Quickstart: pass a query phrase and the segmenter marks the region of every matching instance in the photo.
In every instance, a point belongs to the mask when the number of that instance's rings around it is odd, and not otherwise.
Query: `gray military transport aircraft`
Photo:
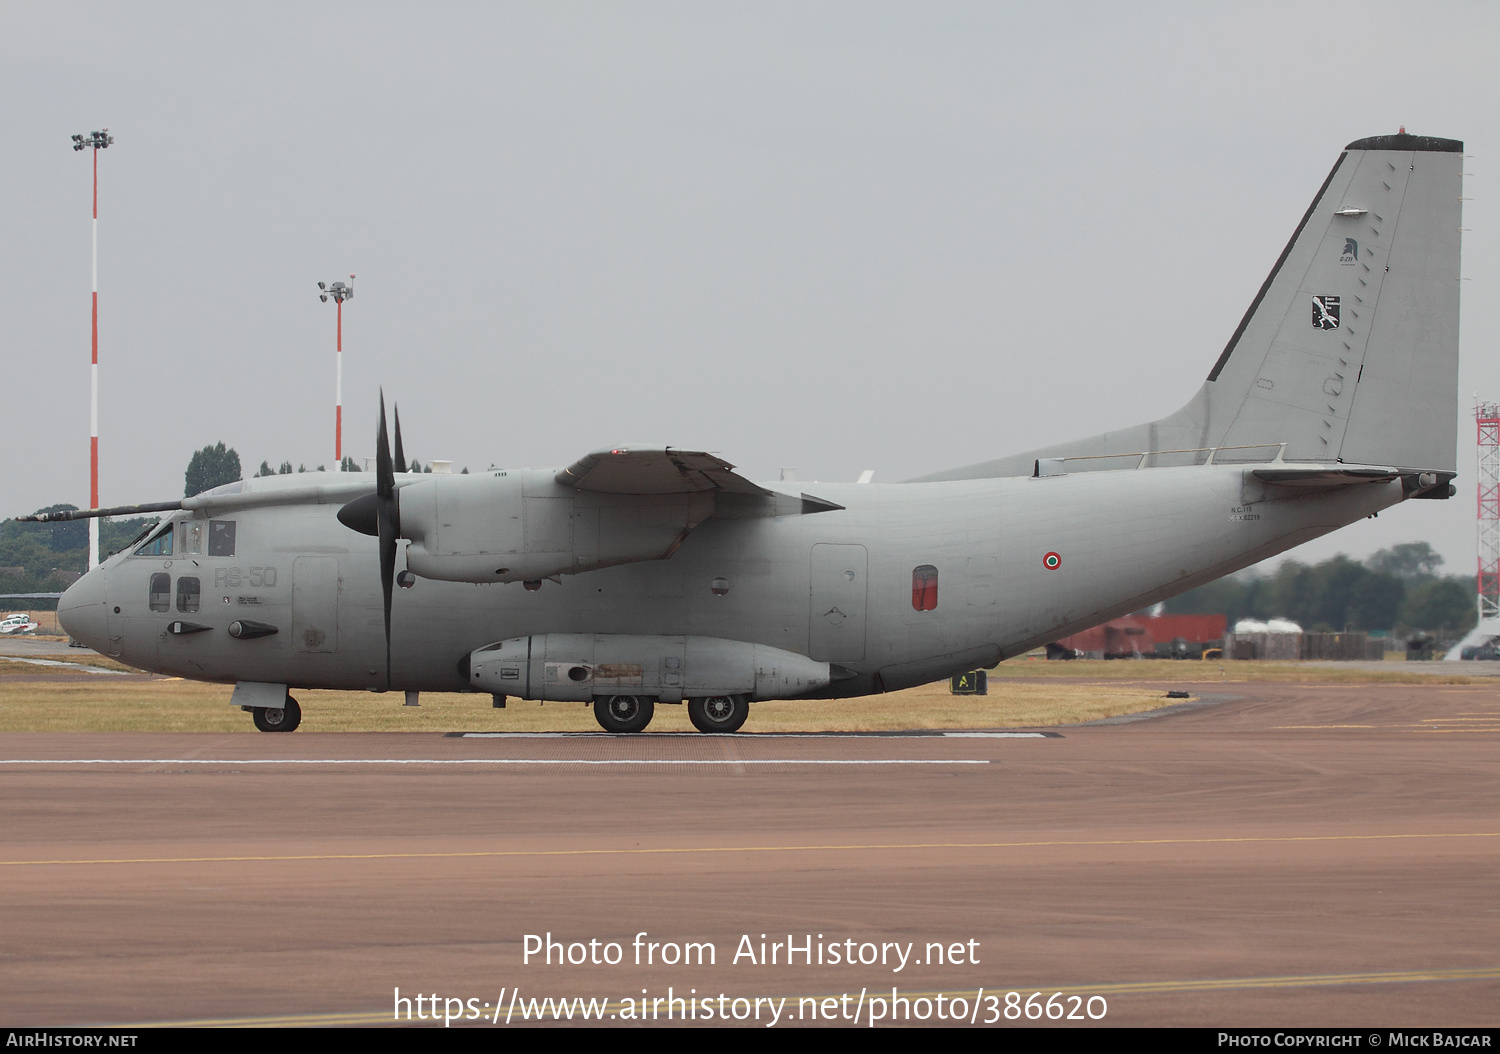
[[[712,454],[666,447],[601,449],[561,469],[494,470],[469,476],[394,472],[382,396],[375,474],[272,476],[237,482],[182,501],[29,517],[38,520],[170,511],[162,523],[76,581],[58,603],[61,625],[97,651],[146,670],[235,685],[231,703],[250,711],[261,731],[293,731],[301,718],[291,688],[450,691],[589,703],[606,731],[641,732],[657,704],[686,703],[695,727],[710,733],[740,729],[752,700],[859,696],[914,686],[998,661],[1213,580],[1410,498],[1449,498],[1456,467],[1461,142],[1400,133],[1354,141],[1341,154],[1199,391],[1180,411],[1158,421],[892,485],[754,483]],[[396,417],[394,465],[406,464]]]

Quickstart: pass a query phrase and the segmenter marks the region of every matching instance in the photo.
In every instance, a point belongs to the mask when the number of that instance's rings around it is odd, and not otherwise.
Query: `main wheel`
[[[647,697],[616,695],[595,698],[594,710],[597,721],[605,731],[613,733],[633,733],[643,731],[651,721],[654,711],[654,700]]]
[[[744,723],[748,715],[748,701],[744,696],[732,695],[724,695],[689,699],[688,712],[691,722],[702,733],[731,733],[737,731]]]
[[[301,717],[300,706],[289,693],[282,708],[254,708],[253,718],[256,728],[263,732],[292,732],[299,726]]]

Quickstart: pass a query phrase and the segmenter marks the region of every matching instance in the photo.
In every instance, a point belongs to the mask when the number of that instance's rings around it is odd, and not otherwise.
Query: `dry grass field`
[[[878,731],[921,729],[1026,728],[1071,724],[1169,706],[1163,685],[1185,683],[1225,685],[1265,680],[1316,683],[1484,684],[1490,679],[1403,671],[1399,663],[1388,670],[1293,663],[1170,661],[1088,661],[1056,662],[1019,658],[991,670],[988,696],[951,696],[946,682],[860,699],[754,703],[745,732]],[[183,680],[82,671],[74,665],[40,665],[0,658],[0,732],[121,731],[252,732],[249,716],[229,706],[231,687]],[[393,731],[598,731],[590,708],[582,704],[511,701],[506,709],[492,709],[487,694],[423,693],[420,707],[405,707],[402,693],[299,691],[303,730],[324,732]],[[660,705],[650,732],[691,731],[685,706]],[[128,668],[92,652],[78,651],[65,661],[103,671],[126,672]]]
[[[945,682],[906,691],[853,700],[754,703],[745,732],[894,730],[898,729],[1028,727],[1072,723],[1150,709],[1167,703],[1161,690],[1132,685],[994,684],[988,697],[952,697]],[[90,674],[0,660],[0,731],[121,731],[252,732],[249,716],[229,707],[230,687],[189,681]],[[590,707],[580,704],[511,701],[505,710],[491,708],[487,694],[423,693],[420,708],[405,707],[401,693],[307,691],[296,693],[303,710],[302,731],[599,731]],[[684,705],[658,705],[650,732],[692,731]]]

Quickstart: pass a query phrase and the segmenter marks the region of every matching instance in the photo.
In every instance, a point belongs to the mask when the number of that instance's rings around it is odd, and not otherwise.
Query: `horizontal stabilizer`
[[[1305,489],[1329,489],[1367,483],[1388,483],[1400,478],[1406,498],[1444,499],[1453,496],[1454,490],[1451,484],[1454,474],[1447,472],[1412,472],[1386,466],[1346,465],[1278,465],[1271,467],[1251,470],[1253,475],[1264,482],[1278,486]]]
[[[1365,483],[1389,482],[1401,476],[1400,470],[1387,467],[1355,466],[1278,466],[1274,468],[1253,470],[1253,475],[1262,481],[1282,486],[1317,488],[1323,489]]]

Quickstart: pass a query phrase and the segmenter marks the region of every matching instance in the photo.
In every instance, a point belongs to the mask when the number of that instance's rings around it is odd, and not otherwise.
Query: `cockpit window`
[[[230,557],[235,556],[236,520],[209,520],[208,555]]]
[[[153,521],[146,526],[132,539],[121,549],[129,549],[136,545],[146,538],[148,534],[155,530],[158,525],[159,521]]]
[[[150,540],[135,551],[135,555],[150,556],[169,556],[173,554],[173,524],[167,523]]]
[[[180,551],[181,555],[198,555],[203,553],[204,522],[200,520],[186,520],[181,523],[181,540]]]

